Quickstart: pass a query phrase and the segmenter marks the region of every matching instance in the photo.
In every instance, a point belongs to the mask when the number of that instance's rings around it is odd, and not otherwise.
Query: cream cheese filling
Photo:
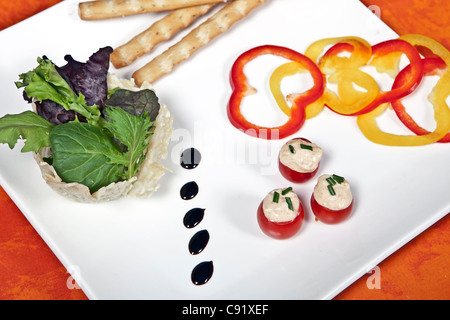
[[[326,180],[334,177],[330,174],[326,174],[319,177],[316,185],[314,189],[313,195],[317,203],[329,209],[334,210],[341,210],[347,208],[352,202],[353,198],[349,182],[344,179],[342,183],[336,182],[334,178],[333,180],[336,183],[331,186],[335,194],[334,196],[330,190],[330,180]]]
[[[288,188],[280,188],[271,191],[263,200],[263,210],[264,214],[269,221],[276,222],[288,222],[294,220],[298,216],[299,212],[300,205],[300,201],[296,193],[292,191],[292,190],[283,195],[283,191]],[[274,201],[274,197],[275,193],[278,193],[278,201]],[[289,205],[289,200],[293,206],[291,207]]]
[[[280,150],[279,157],[280,162],[292,170],[299,172],[307,173],[312,172],[316,170],[322,157],[323,152],[321,148],[315,144],[304,140],[300,138],[296,138],[291,140],[284,144]]]

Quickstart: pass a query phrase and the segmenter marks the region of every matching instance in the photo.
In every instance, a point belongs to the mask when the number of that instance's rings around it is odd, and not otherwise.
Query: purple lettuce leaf
[[[56,70],[66,81],[70,86],[74,92],[84,94],[87,105],[92,105],[96,104],[101,110],[104,108],[103,101],[106,100],[108,92],[107,87],[107,75],[110,63],[110,55],[114,50],[110,47],[104,47],[92,55],[86,63],[77,62],[71,55],[66,55],[64,59],[67,61],[66,65],[62,67],[56,66]]]

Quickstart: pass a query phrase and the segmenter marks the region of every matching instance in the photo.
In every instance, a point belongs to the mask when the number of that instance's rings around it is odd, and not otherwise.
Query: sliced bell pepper
[[[444,72],[428,97],[433,106],[435,115],[436,127],[434,131],[426,133],[422,135],[400,135],[383,132],[378,126],[376,122],[376,117],[380,115],[387,107],[387,103],[381,105],[367,114],[359,115],[357,118],[358,125],[365,136],[371,141],[380,144],[392,146],[416,146],[429,144],[439,141],[447,135],[450,129],[450,110],[446,102],[447,97],[450,95],[450,72],[448,67],[450,64],[450,52],[443,46],[434,40],[430,38],[420,35],[411,34],[411,35],[400,36],[400,40],[406,41],[412,45],[418,47],[424,47],[431,51],[433,55],[441,58],[448,68]],[[417,87],[417,83],[411,80],[417,76],[418,72],[414,68],[410,59],[411,64],[410,71],[403,73],[392,92],[394,92],[400,88],[404,95],[413,91]],[[424,63],[420,60],[422,67],[422,75],[424,70]],[[392,99],[397,100],[401,98]]]
[[[324,101],[327,107],[337,113],[344,115],[354,114],[364,108],[376,99],[379,94],[379,88],[377,82],[368,74],[359,69],[368,63],[372,56],[372,50],[370,45],[364,41],[354,39],[350,39],[336,44],[327,51],[322,57],[319,62],[319,67],[323,73],[328,74],[328,83],[337,85],[337,94],[331,90],[327,88],[324,95]],[[343,57],[338,55],[344,52],[349,52],[351,57]],[[363,89],[365,90],[356,89],[355,85]]]
[[[389,103],[394,100],[403,98],[412,92],[422,80],[424,70],[420,55],[413,45],[401,39],[396,39],[392,40],[388,40],[375,45],[372,48],[373,59],[379,59],[384,56],[388,56],[389,59],[392,59],[392,53],[397,52],[403,52],[407,57],[411,67],[411,71],[401,85],[386,92],[381,92],[376,99],[358,112],[353,113],[353,115],[361,115],[369,112],[381,105],[385,103]]]
[[[336,38],[319,40],[308,48],[305,54],[318,63],[322,72],[329,75],[328,82],[338,84],[338,95],[327,88],[324,95],[324,103],[334,112],[344,115],[359,115],[370,112],[382,104],[387,103],[395,99],[399,99],[410,93],[421,80],[423,75],[423,67],[420,56],[416,49],[406,41],[399,39],[385,41],[370,47],[364,39],[354,37]],[[362,66],[370,63],[377,67],[378,71],[388,72],[391,76],[396,75],[398,64],[402,54],[406,55],[411,65],[412,71],[408,76],[408,81],[404,81],[401,86],[386,92],[380,92],[374,78],[358,69]],[[337,55],[344,51],[349,51],[352,55],[348,58]],[[354,89],[354,84],[364,88],[365,92]],[[330,44],[334,45],[323,55],[325,47]]]
[[[401,99],[390,102],[396,114],[403,124],[413,132],[418,135],[425,135],[430,133],[430,132],[417,124],[412,117],[408,114],[404,105],[403,104]],[[434,58],[423,58],[424,70],[424,75],[427,76],[437,75],[442,76],[447,69],[447,66],[441,58],[438,57]],[[399,85],[405,78],[410,71],[411,70],[410,66],[407,66],[397,76],[393,85],[394,88],[399,86]],[[450,142],[450,133],[447,133],[444,137],[436,142],[446,143]]]
[[[386,54],[382,56],[374,56],[369,63],[369,65],[374,66],[378,73],[384,73],[388,74],[391,78],[395,78],[398,74],[400,70],[399,69],[400,60],[403,53],[401,52],[392,52]]]
[[[228,117],[231,123],[238,129],[249,135],[266,139],[282,139],[297,132],[301,128],[305,121],[305,107],[319,99],[322,95],[324,90],[324,79],[322,74],[319,69],[313,61],[304,55],[286,47],[270,45],[265,45],[250,49],[239,56],[232,66],[230,77],[232,92],[227,108]],[[259,56],[267,54],[279,56],[299,63],[310,72],[314,82],[313,87],[302,94],[295,97],[294,102],[290,110],[290,116],[288,120],[284,125],[276,127],[263,127],[250,122],[245,118],[241,112],[241,101],[248,95],[253,94],[257,91],[248,84],[247,78],[244,72],[244,66],[249,62]]]
[[[360,37],[346,37],[328,38],[316,41],[307,48],[305,55],[317,63],[322,72],[328,76],[327,83],[337,84],[337,94],[327,87],[321,100],[322,100],[322,107],[325,105],[332,110],[341,114],[352,114],[362,109],[377,97],[379,92],[378,85],[374,79],[366,73],[359,70],[361,66],[366,65],[372,56],[372,46],[366,41]],[[311,116],[315,115],[321,110],[318,102],[311,110]],[[366,91],[356,90],[354,84],[365,89]],[[350,53],[349,57],[338,55],[344,52]],[[332,46],[327,50],[325,49],[329,46]]]
[[[322,72],[331,76],[329,81],[339,83],[339,94],[344,100],[343,102],[335,93],[326,88],[323,96],[315,102],[307,106],[306,111],[306,119],[309,119],[319,114],[326,104],[332,109],[344,113],[362,108],[374,99],[377,95],[379,90],[376,82],[368,75],[358,70],[358,68],[367,63],[371,57],[371,46],[364,39],[357,37],[340,37],[336,38],[329,38],[320,40],[310,45],[305,54],[318,64]],[[290,62],[281,66],[274,71],[270,80],[270,85],[272,93],[279,107],[286,115],[290,116],[290,109],[281,91],[281,82],[285,77],[304,72],[306,69],[299,64],[294,62]],[[356,83],[367,90],[366,92],[358,91],[354,89],[352,82]],[[350,58],[336,56],[344,51],[351,52]],[[292,102],[298,94],[291,94],[287,96],[287,100]],[[324,58],[334,60],[331,64],[322,62]],[[332,45],[331,49],[324,53],[326,47]]]
[[[307,71],[304,66],[296,62],[288,62],[275,69],[270,78],[270,87],[272,94],[276,101],[279,107],[287,116],[291,116],[291,110],[286,101],[281,91],[281,84],[282,80],[286,77],[292,76],[299,73],[303,73]],[[323,96],[317,100],[306,107],[305,114],[306,119],[312,118],[321,112],[324,107]],[[295,98],[299,95],[294,93],[287,95],[287,101],[290,101],[293,105]]]
[[[331,49],[326,51],[327,46],[333,46],[340,43],[346,43],[348,44],[343,46],[347,48],[358,46],[358,50],[354,50],[354,54],[348,62],[354,65],[353,66],[362,64],[370,58],[371,54],[371,47],[369,43],[365,40],[359,37],[351,36],[346,37],[326,38],[317,41],[310,45],[305,52],[305,55],[318,64],[320,59],[327,51],[329,55],[337,53]],[[340,52],[343,47],[338,47]]]

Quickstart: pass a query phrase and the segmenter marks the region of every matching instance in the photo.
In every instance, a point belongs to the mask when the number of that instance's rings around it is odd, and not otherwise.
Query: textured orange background
[[[41,299],[80,300],[87,299],[81,290],[67,288],[69,276],[65,269],[0,186],[0,299]],[[380,289],[369,289],[367,285],[370,275],[365,275],[336,297],[336,300],[371,299],[398,300],[417,299],[450,299],[450,214],[441,220],[386,259],[378,266],[380,271]],[[361,0],[365,5],[379,7],[381,14],[381,19],[400,35],[408,33],[419,33],[432,37],[450,49],[450,2],[446,0]],[[61,1],[59,0],[0,0],[0,31]]]

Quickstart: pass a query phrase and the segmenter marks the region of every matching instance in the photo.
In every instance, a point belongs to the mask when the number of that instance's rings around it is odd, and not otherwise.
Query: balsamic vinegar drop
[[[209,233],[206,229],[201,231],[197,232],[191,239],[188,246],[189,250],[189,251],[192,255],[196,255],[201,253],[206,247],[209,241],[210,237]]]
[[[181,154],[180,165],[184,168],[189,170],[194,169],[198,166],[201,160],[201,154],[197,149],[193,148],[188,148],[190,149],[187,149]]]
[[[191,274],[191,281],[196,285],[203,285],[207,283],[211,278],[213,274],[214,270],[213,262],[211,261],[207,261],[199,264],[194,268]]]
[[[185,200],[189,200],[192,199],[198,194],[199,188],[196,182],[194,181],[192,181],[187,183],[181,188],[180,193],[181,198]]]
[[[205,209],[197,208],[193,208],[186,213],[183,220],[183,223],[186,228],[190,229],[195,227],[203,220]]]

